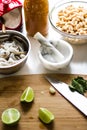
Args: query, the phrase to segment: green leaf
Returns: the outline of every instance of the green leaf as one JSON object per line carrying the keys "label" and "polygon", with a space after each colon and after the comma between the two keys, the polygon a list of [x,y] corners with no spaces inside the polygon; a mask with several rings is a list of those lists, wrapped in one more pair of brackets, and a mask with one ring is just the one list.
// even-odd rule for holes
{"label": "green leaf", "polygon": [[81,94],[84,94],[84,90],[83,86],[74,79],[72,80],[72,84],[71,84],[76,90],[77,91]]}
{"label": "green leaf", "polygon": [[79,92],[79,93],[84,95],[84,94],[87,90],[87,80],[86,80],[82,77],[79,76],[77,77],[73,79],[72,78],[71,85],[69,87],[71,91],[75,91]]}
{"label": "green leaf", "polygon": [[69,87],[72,92],[76,91],[76,88],[71,85],[69,85]]}

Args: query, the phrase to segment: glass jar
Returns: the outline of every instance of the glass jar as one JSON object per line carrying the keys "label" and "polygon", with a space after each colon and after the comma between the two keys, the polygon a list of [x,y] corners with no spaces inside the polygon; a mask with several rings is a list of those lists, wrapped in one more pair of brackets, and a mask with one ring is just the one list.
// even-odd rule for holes
{"label": "glass jar", "polygon": [[25,22],[26,30],[28,34],[28,35],[33,36],[35,36],[33,35],[37,32],[41,32],[40,33],[45,36],[48,34],[48,20],[49,6],[48,0],[24,0],[24,10]]}

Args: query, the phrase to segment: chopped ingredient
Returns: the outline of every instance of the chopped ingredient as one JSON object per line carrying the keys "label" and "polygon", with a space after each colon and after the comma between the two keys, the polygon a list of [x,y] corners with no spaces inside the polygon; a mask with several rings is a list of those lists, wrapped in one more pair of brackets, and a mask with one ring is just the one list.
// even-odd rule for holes
{"label": "chopped ingredient", "polygon": [[20,101],[23,102],[24,102],[28,103],[33,101],[34,99],[34,92],[32,88],[31,87],[27,87],[23,92],[21,96],[21,97]]}
{"label": "chopped ingredient", "polygon": [[25,57],[25,52],[23,48],[21,43],[16,39],[15,38],[11,41],[6,41],[0,42],[0,66],[7,66],[12,65],[16,63],[21,59]]}
{"label": "chopped ingredient", "polygon": [[69,87],[71,90],[72,91],[76,91],[83,95],[84,95],[84,94],[87,90],[87,80],[86,80],[82,77],[79,77],[72,79],[71,84]]}
{"label": "chopped ingredient", "polygon": [[44,91],[41,91],[41,94],[44,94]]}
{"label": "chopped ingredient", "polygon": [[42,122],[46,124],[47,124],[51,123],[54,119],[54,117],[53,113],[48,110],[49,109],[44,108],[40,107],[42,108],[39,108],[39,112],[37,113],[39,113],[39,117]]}
{"label": "chopped ingredient", "polygon": [[55,94],[56,93],[55,89],[51,86],[49,89],[49,91],[51,94]]}
{"label": "chopped ingredient", "polygon": [[9,125],[16,125],[20,119],[21,116],[19,111],[17,109],[13,108],[8,108],[10,109],[6,109],[2,114],[1,119],[4,124]]}

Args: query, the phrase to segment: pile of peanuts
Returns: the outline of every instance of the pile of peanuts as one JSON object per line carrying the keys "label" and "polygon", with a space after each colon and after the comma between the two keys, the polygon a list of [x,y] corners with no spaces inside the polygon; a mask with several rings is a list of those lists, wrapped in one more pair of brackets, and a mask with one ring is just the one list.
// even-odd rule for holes
{"label": "pile of peanuts", "polygon": [[87,35],[87,10],[83,7],[78,6],[80,7],[75,7],[72,5],[70,5],[68,6],[64,9],[59,11],[58,14],[58,23],[57,21],[56,25],[61,31],[71,34],[76,35]]}

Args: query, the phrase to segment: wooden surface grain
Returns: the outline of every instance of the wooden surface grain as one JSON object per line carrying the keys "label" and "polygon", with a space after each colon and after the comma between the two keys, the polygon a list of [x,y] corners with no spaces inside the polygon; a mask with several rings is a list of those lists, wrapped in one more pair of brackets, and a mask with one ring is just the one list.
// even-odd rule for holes
{"label": "wooden surface grain", "polygon": [[[51,95],[49,92],[49,87],[51,86],[48,81],[43,77],[45,77],[45,73],[44,75],[39,74],[41,75],[31,75],[8,77],[0,79],[0,117],[3,111],[8,108],[16,108],[20,111],[21,115],[21,118],[18,124],[14,126],[7,126],[2,123],[0,118],[0,130],[87,130],[87,117],[86,117],[78,110],[63,97],[62,97],[57,91],[55,95]],[[51,111],[55,116],[55,119],[51,124],[47,125],[44,124],[39,120],[38,115],[38,111],[40,107],[44,107]],[[24,103],[20,103],[20,98],[22,93],[27,86],[28,88],[28,86],[32,87],[34,91],[35,95],[35,97],[34,102],[28,104]],[[53,74],[52,76],[61,80],[69,84],[70,84],[71,80],[73,77],[77,77],[77,75],[59,74]],[[87,77],[85,74],[84,78],[87,79]]]}

